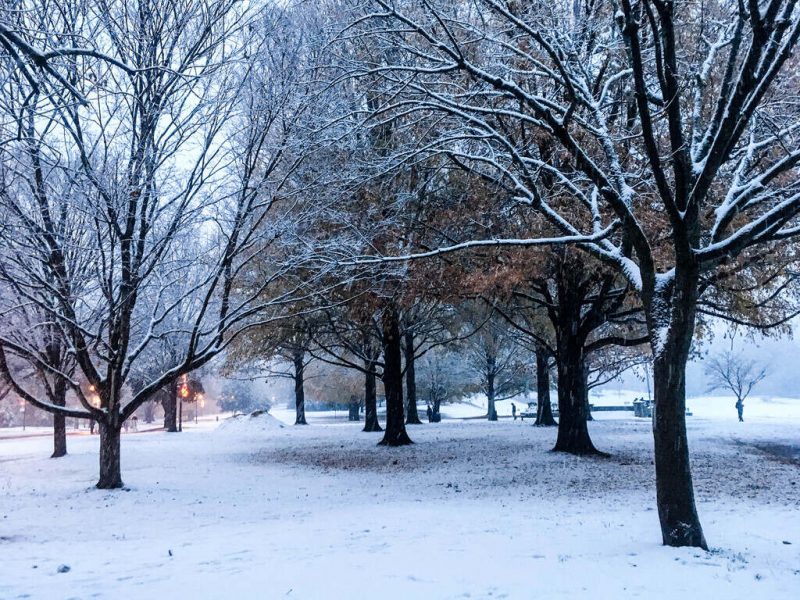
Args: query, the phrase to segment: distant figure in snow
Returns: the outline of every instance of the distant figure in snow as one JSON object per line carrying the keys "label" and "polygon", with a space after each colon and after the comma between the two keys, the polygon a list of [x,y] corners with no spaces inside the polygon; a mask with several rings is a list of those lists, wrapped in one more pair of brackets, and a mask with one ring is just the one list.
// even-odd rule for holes
{"label": "distant figure in snow", "polygon": [[429,424],[431,421],[432,423],[432,419],[433,413],[430,404],[428,404],[427,407],[426,411]]}
{"label": "distant figure in snow", "polygon": [[517,417],[516,412],[517,414],[517,410],[515,405],[513,402],[511,403],[513,420],[516,421]]}
{"label": "distant figure in snow", "polygon": [[710,382],[708,390],[723,389],[733,393],[737,400],[735,404],[739,421],[743,423],[743,404],[755,386],[759,384],[767,375],[767,368],[751,360],[744,358],[742,354],[737,354],[730,351],[711,358],[707,363],[706,374]]}

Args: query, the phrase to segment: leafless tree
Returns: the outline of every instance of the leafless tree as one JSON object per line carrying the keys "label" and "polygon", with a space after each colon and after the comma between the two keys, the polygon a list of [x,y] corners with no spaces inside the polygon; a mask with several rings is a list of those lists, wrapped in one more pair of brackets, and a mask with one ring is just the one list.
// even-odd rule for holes
{"label": "leafless tree", "polygon": [[528,380],[532,379],[533,357],[519,341],[512,326],[499,315],[492,315],[493,309],[480,303],[470,311],[476,323],[469,323],[467,327],[476,326],[477,332],[466,338],[462,345],[466,362],[472,373],[478,376],[481,390],[487,397],[487,420],[497,421],[496,401],[512,398],[525,390]]}
{"label": "leafless tree", "polygon": [[[2,212],[9,217],[2,240],[5,260],[0,267],[0,278],[15,294],[2,310],[10,315],[31,304],[57,329],[77,367],[80,379],[44,363],[29,343],[9,335],[0,338],[0,371],[11,381],[16,393],[37,407],[55,414],[97,420],[101,436],[99,488],[121,488],[120,427],[156,391],[212,360],[246,327],[280,316],[285,302],[305,294],[311,250],[292,246],[294,229],[307,212],[295,210],[290,197],[280,195],[303,151],[295,134],[305,110],[302,71],[287,52],[294,35],[282,9],[262,10],[233,1],[139,0],[132,2],[96,0],[78,12],[72,2],[32,3],[0,31],[0,42],[12,34],[48,57],[45,86],[11,53],[4,63],[3,115],[16,135],[4,141]],[[8,360],[25,360],[64,380],[80,401],[81,408],[65,408],[42,399],[9,371]],[[148,351],[164,339],[180,350],[176,362],[162,367],[123,400],[123,387]],[[62,52],[63,45],[76,39],[91,40],[93,52]],[[254,255],[272,254],[269,269],[251,267]],[[89,402],[87,385],[100,397],[99,407]],[[66,214],[69,227],[57,229],[58,216]],[[306,266],[303,277],[292,276],[299,264]]]}
{"label": "leafless tree", "polygon": [[754,361],[746,359],[740,354],[730,351],[726,351],[709,359],[705,367],[705,372],[708,379],[708,392],[723,389],[732,392],[736,398],[736,407],[739,414],[739,421],[743,420],[742,414],[744,402],[755,386],[767,376],[767,369]]}

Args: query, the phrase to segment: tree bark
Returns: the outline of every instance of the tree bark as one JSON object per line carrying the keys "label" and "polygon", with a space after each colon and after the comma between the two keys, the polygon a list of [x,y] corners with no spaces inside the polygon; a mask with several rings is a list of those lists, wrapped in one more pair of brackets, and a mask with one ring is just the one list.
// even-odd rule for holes
{"label": "tree bark", "polygon": [[164,427],[167,432],[178,432],[177,421],[178,386],[178,381],[176,380],[169,385],[168,391],[163,400],[162,404],[164,411]]}
{"label": "tree bark", "polygon": [[365,422],[363,432],[381,432],[383,429],[378,421],[377,410],[376,377],[373,364],[366,364],[367,370],[365,374]]}
{"label": "tree bark", "polygon": [[384,436],[379,445],[396,446],[406,445],[412,443],[405,429],[402,372],[402,348],[399,329],[399,317],[397,308],[392,302],[383,311],[382,319],[384,363],[383,379],[386,397],[387,416]]}
{"label": "tree bark", "polygon": [[540,349],[536,353],[537,393],[537,416],[535,425],[540,426],[556,426],[557,424],[553,416],[550,395],[550,375],[549,371],[548,358],[544,351]]}
{"label": "tree bark", "polygon": [[407,400],[406,417],[406,424],[423,424],[418,415],[417,404],[415,366],[414,337],[413,332],[407,331],[405,335],[406,382],[406,396]]}
{"label": "tree bark", "polygon": [[[685,372],[694,331],[696,313],[697,277],[691,274],[683,275],[678,270],[674,291],[665,298],[657,298],[648,311],[648,326],[651,332],[654,355],[653,365],[655,410],[653,422],[657,500],[663,543],[670,546],[707,547],[695,505],[685,420]],[[658,313],[666,306],[670,307],[669,322],[666,326]]]}
{"label": "tree bark", "polygon": [[554,450],[578,455],[601,454],[594,446],[589,434],[587,424],[587,386],[583,340],[573,332],[577,330],[577,322],[566,318],[560,325],[557,335],[558,401],[559,407],[558,435]]}
{"label": "tree bark", "polygon": [[[66,428],[66,416],[54,413],[53,418],[53,436],[54,450],[51,458],[61,457],[67,455]],[[52,403],[58,406],[66,406],[66,382],[60,377],[56,377],[54,382],[53,389]]]}
{"label": "tree bark", "polygon": [[589,389],[588,385],[589,371],[589,367],[584,360],[584,372],[582,377],[583,382],[583,388],[585,408],[586,420],[589,421],[593,421],[593,417],[591,411],[591,406],[589,398]]}
{"label": "tree bark", "polygon": [[305,415],[304,392],[304,350],[296,350],[293,355],[295,392],[296,416],[295,425],[308,425]]}
{"label": "tree bark", "polygon": [[493,357],[489,357],[487,360],[487,419],[490,421],[497,421],[497,414],[495,406],[495,362]]}
{"label": "tree bark", "polygon": [[99,480],[95,487],[101,489],[115,489],[123,487],[121,475],[120,452],[120,424],[108,421],[110,419],[104,419],[98,422],[100,437],[100,452],[99,459],[100,473]]}

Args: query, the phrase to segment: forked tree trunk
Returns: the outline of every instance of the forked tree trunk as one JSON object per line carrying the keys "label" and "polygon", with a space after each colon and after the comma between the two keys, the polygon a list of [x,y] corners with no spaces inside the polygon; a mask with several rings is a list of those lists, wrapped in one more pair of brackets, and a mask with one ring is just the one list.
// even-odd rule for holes
{"label": "forked tree trunk", "polygon": [[380,425],[377,414],[376,376],[374,371],[374,367],[371,363],[366,365],[367,370],[365,374],[365,422],[363,432],[380,432],[384,430]]}
{"label": "forked tree trunk", "polygon": [[178,381],[174,380],[169,386],[167,395],[163,399],[162,404],[164,411],[164,427],[167,432],[178,432],[177,421],[178,389]]}
{"label": "forked tree trunk", "polygon": [[384,364],[383,379],[386,397],[386,423],[384,436],[379,445],[400,446],[412,443],[405,429],[402,375],[402,351],[399,327],[399,316],[396,306],[390,304],[383,312],[382,319],[384,354]]}
{"label": "forked tree trunk", "polygon": [[653,365],[655,410],[653,422],[657,500],[663,543],[670,546],[707,547],[695,504],[688,446],[685,417],[685,373],[694,331],[697,288],[697,278],[685,277],[683,281],[677,280],[672,296],[669,300],[656,303],[662,306],[671,304],[669,327],[653,318],[648,319],[654,351]]}
{"label": "forked tree trunk", "polygon": [[99,480],[95,487],[102,489],[114,489],[123,487],[121,475],[120,450],[120,425],[115,423],[109,423],[107,418],[99,421],[100,446],[99,463],[100,471]]}
{"label": "forked tree trunk", "polygon": [[583,345],[583,341],[574,335],[559,335],[557,364],[558,372],[558,396],[559,410],[558,435],[554,451],[560,451],[578,455],[601,454],[594,446],[589,434],[587,424],[587,400]]}
{"label": "forked tree trunk", "polygon": [[537,392],[537,416],[535,425],[540,426],[555,426],[557,424],[553,416],[550,395],[550,377],[547,354],[540,350],[536,354]]}
{"label": "forked tree trunk", "polygon": [[406,374],[406,395],[407,399],[406,418],[406,424],[423,424],[418,415],[417,404],[415,366],[414,337],[413,332],[407,331],[405,334],[405,344]]}
{"label": "forked tree trunk", "polygon": [[307,425],[305,414],[304,393],[304,351],[298,350],[293,353],[295,393],[296,417],[295,425]]}
{"label": "forked tree trunk", "polygon": [[[66,428],[66,420],[65,415],[53,414],[53,436],[54,450],[51,456],[53,458],[61,457],[67,455]],[[62,378],[58,377],[54,380],[53,390],[52,403],[58,406],[66,406],[66,383]]]}

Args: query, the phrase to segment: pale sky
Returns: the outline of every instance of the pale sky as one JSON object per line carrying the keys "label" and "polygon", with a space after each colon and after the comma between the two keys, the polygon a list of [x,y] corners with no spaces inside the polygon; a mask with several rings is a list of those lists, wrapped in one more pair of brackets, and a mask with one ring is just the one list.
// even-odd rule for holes
{"label": "pale sky", "polygon": [[[759,335],[749,337],[742,334],[741,330],[733,338],[733,351],[756,361],[767,368],[768,375],[753,391],[753,395],[782,396],[800,398],[800,319],[795,319],[794,324],[795,337],[765,338]],[[687,396],[706,395],[708,385],[704,371],[705,367],[702,358],[691,362],[687,368]],[[700,348],[704,356],[709,357],[731,349],[731,338],[724,325],[720,325],[716,330],[713,341],[703,341]],[[615,381],[606,386],[607,389],[625,389],[646,392],[647,387],[645,382],[632,374],[627,374],[619,381]],[[724,391],[717,391],[713,394],[724,395]]]}

